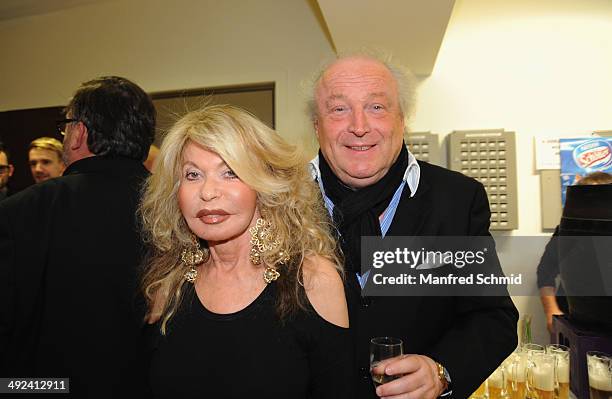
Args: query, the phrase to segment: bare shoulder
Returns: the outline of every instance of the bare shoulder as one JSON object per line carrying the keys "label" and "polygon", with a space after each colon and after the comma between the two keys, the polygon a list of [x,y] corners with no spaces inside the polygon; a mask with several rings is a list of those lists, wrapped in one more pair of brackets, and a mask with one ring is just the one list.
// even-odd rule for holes
{"label": "bare shoulder", "polygon": [[304,286],[308,298],[315,311],[325,320],[335,325],[346,328],[349,326],[348,313],[343,282],[335,265],[328,259],[318,256],[313,256],[305,258],[303,266]]}

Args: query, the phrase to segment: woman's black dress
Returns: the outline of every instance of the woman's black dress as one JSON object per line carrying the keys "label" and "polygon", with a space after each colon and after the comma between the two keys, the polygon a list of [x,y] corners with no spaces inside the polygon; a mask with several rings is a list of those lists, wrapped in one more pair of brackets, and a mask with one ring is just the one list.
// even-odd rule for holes
{"label": "woman's black dress", "polygon": [[277,287],[274,281],[247,307],[235,313],[227,314],[212,313],[203,306],[191,284],[186,289],[181,306],[169,323],[166,336],[159,334],[159,324],[154,326],[150,375],[151,387],[156,398],[292,398],[350,398],[353,366],[352,342],[348,329],[334,325],[321,318],[312,307],[307,311],[301,311],[281,323],[276,314],[275,306]]}

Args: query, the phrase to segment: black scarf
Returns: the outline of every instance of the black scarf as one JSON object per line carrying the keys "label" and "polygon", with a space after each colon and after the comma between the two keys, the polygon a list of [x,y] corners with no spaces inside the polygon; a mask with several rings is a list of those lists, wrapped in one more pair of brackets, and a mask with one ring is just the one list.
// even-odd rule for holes
{"label": "black scarf", "polygon": [[382,236],[378,217],[388,206],[395,192],[402,182],[408,163],[408,154],[405,144],[402,148],[397,159],[383,178],[374,184],[357,190],[352,189],[344,184],[333,173],[323,154],[319,150],[319,164],[323,186],[325,193],[334,204],[333,221],[340,235],[339,240],[345,259],[345,270],[360,273],[361,243],[361,236]]}

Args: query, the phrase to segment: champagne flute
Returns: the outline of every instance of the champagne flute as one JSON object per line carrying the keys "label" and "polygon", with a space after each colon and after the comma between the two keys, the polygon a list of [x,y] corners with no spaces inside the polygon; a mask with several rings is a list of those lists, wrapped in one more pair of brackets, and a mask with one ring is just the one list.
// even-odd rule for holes
{"label": "champagne flute", "polygon": [[403,343],[401,339],[390,337],[377,337],[370,340],[370,370],[373,382],[375,387],[386,383],[400,377],[400,375],[386,375],[383,370],[381,375],[374,372],[375,368],[381,364],[385,360],[399,356],[403,354]]}

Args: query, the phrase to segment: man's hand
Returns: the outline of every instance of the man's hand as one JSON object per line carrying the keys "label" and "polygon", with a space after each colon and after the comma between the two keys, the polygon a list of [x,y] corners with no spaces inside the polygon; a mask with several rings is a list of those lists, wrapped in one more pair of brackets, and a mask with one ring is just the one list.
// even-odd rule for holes
{"label": "man's hand", "polygon": [[555,287],[544,286],[540,288],[540,297],[544,310],[546,316],[547,324],[547,328],[549,333],[553,334],[552,327],[553,315],[563,315],[563,313],[559,307],[556,300],[555,291],[556,291]]}
{"label": "man's hand", "polygon": [[553,335],[553,316],[556,315],[562,315],[564,314],[561,310],[553,311],[555,310],[548,312],[546,312],[547,325],[547,329],[551,335],[552,333]]}
{"label": "man's hand", "polygon": [[378,374],[397,375],[402,376],[397,379],[382,385],[376,389],[376,393],[380,398],[399,399],[435,399],[443,393],[443,385],[438,376],[438,369],[435,361],[426,356],[409,354],[396,357],[380,363],[374,368],[374,372]]}

